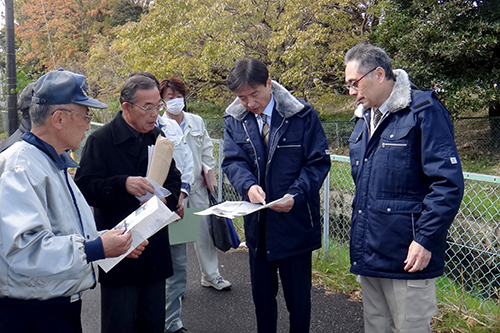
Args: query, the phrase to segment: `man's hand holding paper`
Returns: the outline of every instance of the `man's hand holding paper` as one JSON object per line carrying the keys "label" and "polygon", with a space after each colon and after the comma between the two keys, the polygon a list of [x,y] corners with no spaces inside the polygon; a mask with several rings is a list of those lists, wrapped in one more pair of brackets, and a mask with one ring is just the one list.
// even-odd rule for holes
{"label": "man's hand holding paper", "polygon": [[293,196],[289,194],[286,194],[283,198],[291,197],[287,201],[280,203],[276,203],[273,205],[268,207],[272,210],[277,211],[275,212],[287,213],[293,208],[294,202]]}
{"label": "man's hand holding paper", "polygon": [[240,216],[244,216],[253,213],[262,209],[278,206],[279,211],[286,212],[290,210],[293,206],[294,202],[293,195],[288,194],[283,197],[279,199],[264,205],[260,204],[253,203],[246,201],[226,201],[220,204],[212,206],[200,212],[194,213],[197,215],[215,215],[230,218],[234,218]]}
{"label": "man's hand holding paper", "polygon": [[154,194],[155,190],[154,187],[146,178],[138,176],[129,176],[126,180],[126,189],[128,193],[137,197],[141,197],[146,195],[146,191],[147,192]]}
{"label": "man's hand holding paper", "polygon": [[258,185],[252,185],[248,191],[248,197],[250,202],[253,203],[259,203],[263,205],[266,205],[265,198],[266,200],[266,195],[262,188]]}

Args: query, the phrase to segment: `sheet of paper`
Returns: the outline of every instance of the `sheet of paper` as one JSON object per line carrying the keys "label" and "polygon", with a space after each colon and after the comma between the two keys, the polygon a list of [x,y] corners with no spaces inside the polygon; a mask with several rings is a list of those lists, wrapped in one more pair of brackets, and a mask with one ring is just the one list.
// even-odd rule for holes
{"label": "sheet of paper", "polygon": [[146,178],[154,187],[155,193],[153,194],[147,191],[145,195],[140,197],[136,196],[137,199],[141,202],[149,200],[149,199],[155,195],[156,196],[161,199],[162,198],[167,197],[172,193],[167,189],[165,188],[160,185],[155,181],[146,177]]}
{"label": "sheet of paper", "polygon": [[269,203],[265,205],[259,204],[255,204],[245,201],[227,201],[217,205],[212,206],[200,212],[194,213],[197,215],[215,215],[223,217],[232,218],[243,216],[250,214],[255,212],[272,206],[276,204],[280,204],[285,203],[289,200],[295,196],[286,196],[284,197]]}
{"label": "sheet of paper", "polygon": [[126,228],[126,232],[132,233],[132,245],[126,253],[118,257],[102,259],[97,261],[100,267],[106,272],[110,270],[145,240],[147,239],[164,227],[180,218],[177,214],[173,212],[166,206],[154,195],[150,200],[133,212],[122,221],[116,225],[114,229]]}

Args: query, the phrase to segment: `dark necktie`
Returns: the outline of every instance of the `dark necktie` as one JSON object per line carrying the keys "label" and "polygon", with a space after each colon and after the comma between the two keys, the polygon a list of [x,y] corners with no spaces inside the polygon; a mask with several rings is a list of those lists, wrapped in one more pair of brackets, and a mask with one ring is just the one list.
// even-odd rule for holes
{"label": "dark necktie", "polygon": [[267,115],[263,114],[259,115],[261,116],[263,123],[261,135],[264,145],[268,146],[267,145],[269,134],[269,126],[267,122]]}
{"label": "dark necktie", "polygon": [[373,127],[376,128],[382,117],[382,113],[379,109],[375,109],[373,117],[374,117],[373,122]]}

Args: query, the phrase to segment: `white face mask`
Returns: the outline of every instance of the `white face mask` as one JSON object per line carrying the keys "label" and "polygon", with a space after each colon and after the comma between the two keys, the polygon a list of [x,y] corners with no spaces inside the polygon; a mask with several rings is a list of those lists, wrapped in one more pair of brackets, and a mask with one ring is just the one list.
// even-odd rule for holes
{"label": "white face mask", "polygon": [[179,97],[180,98],[176,98],[166,101],[167,109],[168,112],[174,115],[178,115],[183,109],[185,105],[184,100],[183,98]]}

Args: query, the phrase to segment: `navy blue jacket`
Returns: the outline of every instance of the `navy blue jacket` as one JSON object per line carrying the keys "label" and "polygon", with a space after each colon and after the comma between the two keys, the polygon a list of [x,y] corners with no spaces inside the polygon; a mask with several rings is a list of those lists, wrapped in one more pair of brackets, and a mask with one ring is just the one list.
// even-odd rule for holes
{"label": "navy blue jacket", "polygon": [[[459,209],[464,189],[462,170],[456,147],[449,113],[432,92],[413,89],[406,72],[396,69],[397,81],[387,103],[389,110],[370,139],[370,110],[364,110],[361,104],[355,112],[356,122],[350,141],[351,170],[356,187],[353,209],[350,245],[351,273],[374,277],[402,279],[421,279],[438,277],[443,273],[447,231]],[[404,271],[405,261],[411,241],[417,242],[433,254],[428,265],[423,271],[412,273]]]}
{"label": "navy blue jacket", "polygon": [[[330,160],[326,138],[316,111],[309,105],[293,97],[284,87],[273,81],[272,92],[276,103],[272,116],[267,153],[263,145],[255,115],[244,108],[237,99],[227,108],[225,116],[224,153],[223,169],[229,180],[244,200],[248,200],[247,192],[252,185],[260,185],[266,193],[266,202],[270,202],[289,194],[295,195],[293,208],[287,213],[279,213],[269,209],[245,216],[245,229],[246,243],[251,251],[256,251],[261,246],[265,246],[268,260],[277,260],[311,251],[321,247],[320,204],[319,191],[330,167]],[[265,244],[260,243],[265,239]]]}

